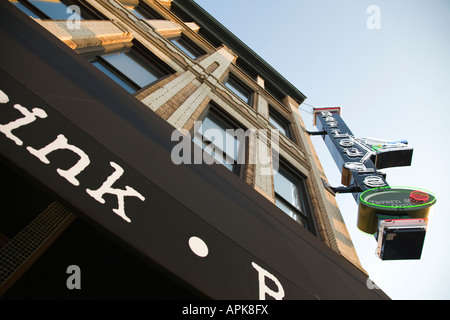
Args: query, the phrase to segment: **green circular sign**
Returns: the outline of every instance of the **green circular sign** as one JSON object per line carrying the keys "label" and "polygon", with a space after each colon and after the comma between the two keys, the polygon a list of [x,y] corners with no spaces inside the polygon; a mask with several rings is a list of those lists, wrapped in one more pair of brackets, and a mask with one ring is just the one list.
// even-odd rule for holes
{"label": "green circular sign", "polygon": [[430,192],[422,189],[406,187],[389,187],[383,187],[370,189],[360,194],[360,200],[364,205],[382,210],[392,211],[390,210],[399,211],[407,211],[424,208],[433,205],[436,201],[435,196]]}
{"label": "green circular sign", "polygon": [[388,217],[391,219],[420,218],[427,219],[430,211],[430,207],[436,203],[436,198],[432,193],[422,189],[406,187],[388,187],[373,188],[365,191],[360,194],[359,200],[358,218],[357,225],[360,230],[369,234],[373,234],[377,231],[379,220]]}

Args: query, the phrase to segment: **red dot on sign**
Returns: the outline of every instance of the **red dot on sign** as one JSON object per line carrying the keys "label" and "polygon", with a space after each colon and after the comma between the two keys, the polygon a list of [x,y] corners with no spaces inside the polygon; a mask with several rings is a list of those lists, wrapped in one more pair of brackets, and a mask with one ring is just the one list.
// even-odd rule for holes
{"label": "red dot on sign", "polygon": [[419,191],[412,191],[410,195],[410,200],[415,202],[418,203],[424,203],[428,201],[429,199],[429,197],[427,193]]}

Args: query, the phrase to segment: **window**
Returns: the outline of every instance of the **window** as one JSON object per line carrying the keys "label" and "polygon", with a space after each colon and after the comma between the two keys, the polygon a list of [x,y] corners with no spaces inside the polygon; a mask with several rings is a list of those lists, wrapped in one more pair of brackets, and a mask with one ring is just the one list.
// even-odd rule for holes
{"label": "window", "polygon": [[279,170],[274,175],[275,202],[278,207],[294,220],[309,230],[313,229],[311,221],[308,218],[309,205],[307,199],[304,182],[302,178],[291,171],[280,163]]}
{"label": "window", "polygon": [[204,51],[202,50],[191,41],[185,37],[183,36],[179,36],[181,37],[171,38],[170,41],[186,54],[192,59],[194,60],[200,56],[204,54]]}
{"label": "window", "polygon": [[139,4],[135,6],[125,5],[126,8],[131,11],[134,15],[140,19],[149,20],[164,20],[164,18],[155,11],[148,6],[144,4]]}
{"label": "window", "polygon": [[145,14],[143,13],[140,12],[142,11],[135,7],[128,7],[128,8],[134,15],[140,19],[146,19]]}
{"label": "window", "polygon": [[37,19],[40,17],[37,15],[27,7],[23,4],[19,2],[12,2],[13,4],[23,12],[29,16],[30,16]]}
{"label": "window", "polygon": [[173,72],[174,71],[166,66],[157,58],[140,48],[135,46],[118,52],[114,52],[96,56],[92,59],[90,59],[91,63],[132,94],[141,89]]}
{"label": "window", "polygon": [[[44,0],[12,0],[11,2],[22,11],[31,17],[36,18],[58,20],[66,20],[70,19],[72,20],[95,19],[99,17],[86,7],[80,5],[77,1],[57,0],[48,1]],[[72,10],[71,5],[77,6],[76,10]]]}
{"label": "window", "polygon": [[[242,167],[241,164],[245,163],[245,147],[246,143],[245,138],[244,131],[238,130],[238,126],[235,125],[221,114],[210,107],[210,108],[200,127],[195,129],[197,130],[194,135],[193,141],[218,162],[222,164],[228,169],[238,175],[239,175]],[[238,134],[242,132],[242,136]]]}
{"label": "window", "polygon": [[227,87],[241,99],[246,103],[250,105],[251,104],[252,92],[253,91],[246,86],[234,76],[235,75],[230,74],[225,82],[225,86]]}
{"label": "window", "polygon": [[291,133],[290,127],[290,123],[282,116],[276,112],[273,108],[273,107],[269,106],[269,122],[284,135],[290,139],[293,140],[292,131]]}

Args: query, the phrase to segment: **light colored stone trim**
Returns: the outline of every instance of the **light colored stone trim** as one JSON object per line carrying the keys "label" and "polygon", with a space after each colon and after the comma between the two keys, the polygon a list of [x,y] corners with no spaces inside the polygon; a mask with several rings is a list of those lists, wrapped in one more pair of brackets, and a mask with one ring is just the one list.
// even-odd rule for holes
{"label": "light colored stone trim", "polygon": [[155,111],[162,106],[174,96],[181,90],[194,80],[196,77],[191,71],[187,71],[182,74],[173,80],[162,87],[141,100],[144,104],[154,111]]}
{"label": "light colored stone trim", "polygon": [[184,124],[188,121],[197,108],[203,101],[208,95],[211,89],[208,85],[202,84],[178,109],[171,115],[167,121],[171,124],[176,128],[183,128]]}
{"label": "light colored stone trim", "polygon": [[94,46],[129,42],[133,39],[133,35],[119,27],[111,21],[89,20],[81,20],[79,26],[73,27],[65,21],[35,19],[35,21],[73,49],[90,46]]}

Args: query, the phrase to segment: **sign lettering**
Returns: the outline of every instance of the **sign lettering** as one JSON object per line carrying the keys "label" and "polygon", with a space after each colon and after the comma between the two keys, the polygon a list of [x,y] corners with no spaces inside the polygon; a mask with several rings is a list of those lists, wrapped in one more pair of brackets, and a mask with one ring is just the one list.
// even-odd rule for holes
{"label": "sign lettering", "polygon": [[117,196],[118,204],[118,208],[111,210],[126,221],[131,222],[130,218],[127,217],[124,210],[124,196],[131,196],[139,198],[141,201],[145,201],[145,197],[138,192],[130,186],[126,186],[125,190],[121,189],[112,188],[112,185],[123,175],[124,171],[119,165],[113,162],[110,162],[110,165],[115,169],[114,173],[110,175],[100,188],[96,190],[86,189],[87,193],[100,203],[104,204],[105,202],[103,196],[106,194],[113,194]]}
{"label": "sign lettering", "polygon": [[[51,163],[47,156],[54,151],[64,149],[69,150],[76,154],[80,157],[79,161],[68,170],[56,169],[57,173],[75,186],[81,185],[75,177],[82,172],[85,168],[89,166],[90,162],[89,156],[80,148],[74,145],[69,144],[67,139],[63,134],[59,134],[55,140],[38,150],[30,146],[26,147],[27,150],[45,164]],[[104,194],[112,194],[117,197],[118,207],[111,210],[116,214],[127,222],[131,222],[131,219],[126,215],[125,210],[124,198],[128,196],[136,197],[142,201],[145,201],[145,197],[131,187],[126,186],[124,190],[111,187],[122,175],[124,171],[120,166],[113,162],[109,164],[116,170],[112,175],[108,177],[101,187],[96,190],[86,189],[86,191],[93,199],[105,205]],[[19,146],[23,146],[23,141],[13,134],[12,131],[32,123],[38,118],[43,119],[47,118],[47,114],[43,109],[35,108],[30,112],[27,108],[15,103],[14,108],[18,110],[24,117],[15,120],[0,126],[0,130],[5,136],[13,141]],[[1,103],[6,103],[10,100],[6,93],[0,90]]]}
{"label": "sign lettering", "polygon": [[[379,186],[385,186],[387,185],[382,175],[377,173],[377,169],[375,165],[370,159],[374,152],[356,139],[340,117],[340,108],[316,108],[315,113],[316,121],[318,128],[326,132],[328,137],[325,141],[341,171],[344,169],[351,171],[352,182],[356,185],[363,191],[369,189],[374,185]],[[353,193],[356,200],[359,193]]]}
{"label": "sign lettering", "polygon": [[27,147],[26,149],[44,163],[49,165],[50,161],[46,156],[50,153],[57,150],[66,149],[71,151],[77,154],[81,158],[71,169],[65,170],[57,169],[58,174],[63,177],[75,186],[79,186],[79,181],[74,177],[83,171],[90,163],[89,157],[84,151],[77,147],[73,145],[68,144],[68,139],[63,135],[61,134],[57,136],[56,140],[39,150],[37,150],[32,147]]}
{"label": "sign lettering", "polygon": [[[20,111],[24,117],[23,117],[4,125],[0,125],[0,132],[4,133],[6,137],[14,141],[17,145],[21,146],[23,143],[21,139],[12,134],[12,131],[25,125],[27,125],[33,122],[38,118],[42,119],[48,117],[44,110],[38,108],[34,108],[31,112],[27,109],[18,104],[13,107]],[[4,92],[0,90],[2,93],[2,103],[6,103],[9,100],[7,96]]]}
{"label": "sign lettering", "polygon": [[[261,300],[265,300],[266,293],[277,300],[282,300],[284,297],[285,293],[283,288],[281,284],[276,277],[275,277],[270,273],[258,265],[256,263],[252,262],[252,266],[258,271],[259,289],[259,299]],[[277,287],[278,290],[276,291],[273,290],[267,286],[265,280],[267,278],[273,281]]]}

